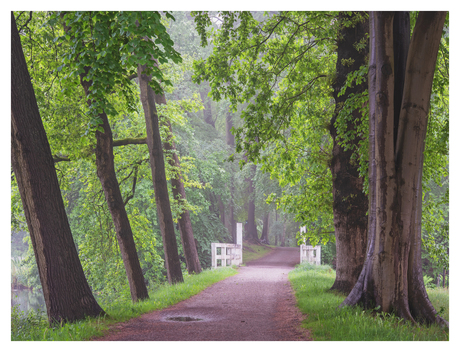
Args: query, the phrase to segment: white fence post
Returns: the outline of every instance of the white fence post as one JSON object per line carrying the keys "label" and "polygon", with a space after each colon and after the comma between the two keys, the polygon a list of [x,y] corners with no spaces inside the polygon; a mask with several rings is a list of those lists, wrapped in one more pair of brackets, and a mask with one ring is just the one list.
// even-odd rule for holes
{"label": "white fence post", "polygon": [[240,245],[242,245],[243,241],[242,243],[242,223],[237,223],[237,239],[236,243]]}

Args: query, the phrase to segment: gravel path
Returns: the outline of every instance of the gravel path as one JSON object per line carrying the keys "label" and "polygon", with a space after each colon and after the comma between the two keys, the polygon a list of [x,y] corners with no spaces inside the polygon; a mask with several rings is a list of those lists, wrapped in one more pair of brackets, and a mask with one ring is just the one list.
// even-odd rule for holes
{"label": "gravel path", "polygon": [[308,331],[298,327],[304,318],[295,305],[295,299],[286,274],[299,262],[299,249],[278,247],[265,257],[251,262],[239,269],[239,273],[215,284],[196,295],[171,307],[159,311],[155,311],[113,326],[105,336],[95,340],[148,341],[265,341],[310,340]]}

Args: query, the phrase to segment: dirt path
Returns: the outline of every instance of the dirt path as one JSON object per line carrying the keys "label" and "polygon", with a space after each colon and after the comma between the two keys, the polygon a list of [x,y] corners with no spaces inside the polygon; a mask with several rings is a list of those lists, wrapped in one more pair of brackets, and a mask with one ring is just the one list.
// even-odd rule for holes
{"label": "dirt path", "polygon": [[286,274],[299,262],[299,248],[283,248],[279,247],[265,257],[254,261],[239,269],[239,274],[212,285],[199,294],[168,308],[143,315],[123,323],[115,325],[107,335],[96,340],[149,341],[266,341],[309,340],[308,332],[299,328],[303,317],[295,305],[295,299]]}

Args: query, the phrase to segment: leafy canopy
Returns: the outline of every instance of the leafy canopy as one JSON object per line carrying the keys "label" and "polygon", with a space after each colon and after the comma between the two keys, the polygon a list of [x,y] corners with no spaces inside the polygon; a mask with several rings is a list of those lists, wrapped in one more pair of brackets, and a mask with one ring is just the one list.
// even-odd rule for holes
{"label": "leafy canopy", "polygon": [[[66,73],[63,79],[74,79],[74,84],[79,84],[76,80],[77,76],[84,75],[82,79],[91,83],[87,97],[89,104],[89,113],[92,126],[97,126],[100,122],[98,115],[104,111],[109,115],[116,115],[116,110],[108,98],[114,92],[121,93],[125,98],[129,111],[134,111],[133,99],[135,92],[131,79],[136,76],[137,65],[147,65],[144,74],[152,76],[150,83],[155,92],[163,93],[163,86],[172,85],[158,66],[171,60],[176,63],[181,62],[181,56],[173,47],[173,42],[168,34],[161,15],[158,11],[149,12],[103,11],[77,11],[75,12],[58,12],[53,15],[49,23],[54,24],[62,19],[65,30],[61,36],[56,37],[54,41],[69,44],[69,50],[62,57],[62,65],[56,69]],[[170,12],[165,12],[166,18],[174,19]],[[66,87],[62,93],[66,94]]]}

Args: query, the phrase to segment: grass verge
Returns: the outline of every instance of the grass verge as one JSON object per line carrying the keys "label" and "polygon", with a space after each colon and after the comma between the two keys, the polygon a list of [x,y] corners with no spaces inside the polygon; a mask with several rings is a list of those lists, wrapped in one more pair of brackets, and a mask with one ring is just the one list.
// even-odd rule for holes
{"label": "grass verge", "polygon": [[84,320],[59,326],[49,327],[46,315],[41,312],[30,311],[26,313],[20,312],[17,307],[13,307],[11,317],[11,340],[34,341],[77,341],[88,340],[94,337],[101,336],[106,332],[110,325],[125,321],[151,311],[162,309],[175,304],[196,294],[213,284],[237,273],[234,268],[227,267],[215,270],[206,270],[197,275],[184,275],[184,282],[174,285],[165,284],[160,286],[152,292],[149,292],[150,299],[133,304],[130,300],[121,301],[111,304],[100,304],[109,316],[94,318],[88,318]]}
{"label": "grass verge", "polygon": [[[342,309],[337,309],[346,296],[329,291],[335,279],[335,272],[328,266],[317,266],[309,264],[302,264],[288,274],[297,300],[297,304],[303,313],[309,315],[302,323],[303,327],[310,330],[314,340],[331,341],[443,341],[449,340],[449,334],[448,329],[435,326],[413,325],[393,315],[385,313],[377,313],[373,311],[364,311],[359,307],[346,307]],[[434,306],[443,318],[448,320],[449,314],[449,297],[448,290],[440,289],[429,289],[428,294]]]}

